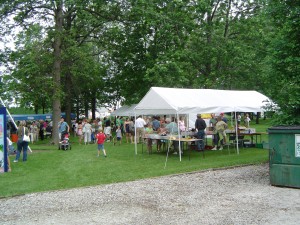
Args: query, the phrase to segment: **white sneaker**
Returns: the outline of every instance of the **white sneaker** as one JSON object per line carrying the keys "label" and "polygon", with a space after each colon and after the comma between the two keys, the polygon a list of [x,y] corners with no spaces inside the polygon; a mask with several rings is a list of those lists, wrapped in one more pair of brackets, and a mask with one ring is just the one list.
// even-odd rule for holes
{"label": "white sneaker", "polygon": [[17,160],[12,161],[15,162],[15,163],[19,161]]}
{"label": "white sneaker", "polygon": [[219,150],[223,150],[223,146],[222,148],[221,146]]}
{"label": "white sneaker", "polygon": [[212,151],[216,150],[217,150],[217,149],[216,145],[215,147],[210,150],[214,150]]}

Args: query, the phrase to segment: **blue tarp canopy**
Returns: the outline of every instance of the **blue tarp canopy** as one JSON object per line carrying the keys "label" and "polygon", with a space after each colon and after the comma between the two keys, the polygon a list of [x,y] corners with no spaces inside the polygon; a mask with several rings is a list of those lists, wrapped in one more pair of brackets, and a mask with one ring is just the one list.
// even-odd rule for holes
{"label": "blue tarp canopy", "polygon": [[[29,120],[31,121],[36,120],[52,120],[52,114],[22,114],[16,115],[18,114],[14,115],[13,114],[11,115],[14,121]],[[76,117],[77,116],[73,113],[71,113],[71,119],[75,119]],[[65,113],[61,113],[61,116],[65,117]]]}

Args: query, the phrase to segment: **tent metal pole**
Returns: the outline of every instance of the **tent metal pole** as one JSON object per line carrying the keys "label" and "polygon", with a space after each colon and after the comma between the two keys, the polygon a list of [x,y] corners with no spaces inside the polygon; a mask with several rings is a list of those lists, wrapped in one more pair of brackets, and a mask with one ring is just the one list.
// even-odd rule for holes
{"label": "tent metal pole", "polygon": [[176,112],[177,116],[177,127],[178,131],[179,143],[179,152],[180,162],[181,160],[181,136],[179,126],[179,116],[178,111]]}
{"label": "tent metal pole", "polygon": [[135,144],[135,153],[137,156],[137,146],[136,133],[136,112],[134,115],[135,120],[134,123],[135,137],[134,136]]}
{"label": "tent metal pole", "polygon": [[239,150],[238,135],[238,129],[237,118],[236,109],[234,113],[235,113],[235,128],[236,136],[237,150],[237,154],[239,154]]}

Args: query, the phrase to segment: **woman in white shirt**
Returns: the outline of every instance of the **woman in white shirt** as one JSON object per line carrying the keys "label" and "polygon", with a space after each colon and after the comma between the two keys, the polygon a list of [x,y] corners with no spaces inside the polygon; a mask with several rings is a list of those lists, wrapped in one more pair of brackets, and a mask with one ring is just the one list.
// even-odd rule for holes
{"label": "woman in white shirt", "polygon": [[83,127],[84,138],[84,142],[85,144],[89,144],[91,142],[92,126],[89,122],[89,120],[87,120]]}

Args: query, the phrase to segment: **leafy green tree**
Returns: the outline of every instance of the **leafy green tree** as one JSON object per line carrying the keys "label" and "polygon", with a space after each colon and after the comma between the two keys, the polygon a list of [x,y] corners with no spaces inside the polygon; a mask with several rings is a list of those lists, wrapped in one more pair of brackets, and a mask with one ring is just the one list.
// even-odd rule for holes
{"label": "leafy green tree", "polygon": [[300,47],[300,1],[286,0],[276,0],[268,2],[268,14],[272,20],[274,27],[273,38],[271,39],[270,52],[266,62],[270,65],[267,69],[269,84],[269,93],[271,97],[278,105],[282,113],[278,115],[276,122],[278,124],[300,124]]}
{"label": "leafy green tree", "polygon": [[[7,86],[7,90],[11,94],[20,105],[26,108],[32,108],[37,114],[41,109],[42,113],[51,111],[49,106],[51,102],[49,96],[51,96],[51,70],[53,62],[51,54],[49,52],[45,42],[43,44],[39,41],[42,37],[41,32],[41,28],[37,25],[31,25],[26,31],[22,32],[18,35],[18,40],[16,44],[17,51],[11,53],[9,60],[11,64],[11,76],[4,76],[5,81],[11,84]],[[10,82],[12,81],[18,81],[16,82]]]}
{"label": "leafy green tree", "polygon": [[[45,29],[46,34],[51,32],[50,41],[52,38],[53,60],[53,69],[51,75],[52,82],[51,86],[52,90],[52,98],[53,120],[54,124],[57,124],[59,120],[61,111],[61,63],[61,50],[63,31],[63,13],[64,1],[60,0],[48,1],[19,0],[13,1],[4,0],[0,6],[0,18],[2,22],[1,30],[5,31],[5,33],[11,33],[17,25],[24,30],[25,30],[32,25],[38,24]],[[57,129],[53,129],[53,138],[55,143],[58,143]],[[11,22],[12,19],[14,23]]]}
{"label": "leafy green tree", "polygon": [[[121,85],[122,93],[126,100],[131,102],[137,102],[141,99],[151,86],[231,89],[255,89],[260,90],[263,83],[258,73],[261,73],[261,62],[265,55],[260,53],[266,51],[262,41],[262,34],[263,24],[258,16],[263,6],[263,1],[225,1],[221,0],[201,1],[158,1],[130,1],[131,8],[124,13],[122,26],[117,26],[111,31],[112,49],[112,61],[116,64],[115,73],[116,82],[126,83],[127,85]],[[137,88],[136,83],[142,83],[144,88]]]}
{"label": "leafy green tree", "polygon": [[[97,39],[101,34],[106,21],[112,20],[112,15],[109,9],[114,9],[116,4],[105,1],[88,2],[84,1],[68,0],[64,1],[60,0],[46,1],[16,0],[18,1],[4,1],[0,7],[1,12],[0,16],[3,22],[2,30],[9,34],[9,29],[19,26],[24,30],[30,27],[38,24],[42,29],[44,37],[40,39],[40,44],[51,43],[48,51],[44,47],[45,53],[40,52],[41,54],[50,53],[52,57],[52,68],[50,73],[45,73],[42,68],[37,66],[34,58],[30,56],[32,48],[27,48],[25,53],[27,62],[23,64],[21,63],[26,61],[20,57],[18,68],[14,72],[14,76],[21,79],[17,81],[23,83],[27,79],[30,73],[32,79],[34,77],[35,81],[30,82],[33,87],[33,82],[39,83],[40,74],[50,74],[50,80],[51,84],[49,86],[51,93],[48,95],[52,102],[53,119],[53,123],[57,124],[60,118],[61,109],[67,110],[67,121],[70,122],[70,113],[72,109],[72,104],[74,100],[80,98],[74,94],[73,87],[80,84],[73,82],[77,80],[71,72],[76,70],[75,62],[82,61],[86,62],[92,57],[87,57],[86,60],[77,57],[72,50],[76,48],[83,50],[82,46],[86,43]],[[83,71],[85,75],[92,71],[86,80],[89,85],[83,86],[85,91],[90,91],[87,95],[81,95],[87,98],[91,97],[93,104],[94,109],[96,102],[95,100],[101,86],[97,86],[91,79],[96,77],[93,69],[97,67],[93,65],[89,70]],[[25,101],[33,96],[27,94],[30,86],[28,86],[26,90],[25,85],[23,90],[19,89]],[[53,129],[53,133],[54,143],[58,142],[57,129]],[[9,27],[12,18],[15,22]],[[80,69],[76,74],[82,74]]]}

